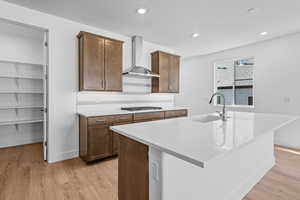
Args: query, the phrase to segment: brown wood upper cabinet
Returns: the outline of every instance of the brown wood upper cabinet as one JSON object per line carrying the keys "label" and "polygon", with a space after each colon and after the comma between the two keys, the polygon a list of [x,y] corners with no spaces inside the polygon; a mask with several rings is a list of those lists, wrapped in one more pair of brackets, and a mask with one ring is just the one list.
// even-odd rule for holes
{"label": "brown wood upper cabinet", "polygon": [[85,32],[81,32],[78,34],[79,42],[79,71],[80,76],[79,87],[80,91],[122,91],[122,48],[124,42]]}
{"label": "brown wood upper cabinet", "polygon": [[179,76],[180,58],[179,56],[160,51],[156,51],[156,52],[151,53],[152,59],[152,71],[155,73],[161,74],[159,78],[152,78],[152,92],[155,93],[179,93]]}

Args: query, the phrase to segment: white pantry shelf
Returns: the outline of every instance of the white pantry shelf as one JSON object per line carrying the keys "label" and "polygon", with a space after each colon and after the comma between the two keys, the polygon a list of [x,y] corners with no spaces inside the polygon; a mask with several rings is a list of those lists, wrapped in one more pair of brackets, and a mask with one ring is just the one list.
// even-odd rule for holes
{"label": "white pantry shelf", "polygon": [[43,80],[43,78],[41,77],[36,77],[22,76],[14,76],[4,75],[0,75],[0,78],[4,78],[15,79],[26,79],[39,80]]}
{"label": "white pantry shelf", "polygon": [[33,119],[31,120],[23,120],[7,121],[3,121],[1,122],[0,120],[0,126],[8,125],[12,125],[25,124],[38,123],[43,122],[43,119]]}
{"label": "white pantry shelf", "polygon": [[19,90],[13,91],[14,90],[10,91],[0,91],[0,94],[43,94],[43,92],[41,91],[31,91],[27,90],[29,91],[23,90]]}
{"label": "white pantry shelf", "polygon": [[28,65],[40,67],[43,67],[43,64],[35,63],[22,62],[16,61],[1,60],[0,59],[0,63],[8,63],[13,64]]}
{"label": "white pantry shelf", "polygon": [[17,105],[15,106],[0,106],[0,110],[3,109],[1,110],[6,109],[23,109],[38,108],[43,108],[43,106],[41,105],[27,105],[21,106],[23,105],[19,106]]}

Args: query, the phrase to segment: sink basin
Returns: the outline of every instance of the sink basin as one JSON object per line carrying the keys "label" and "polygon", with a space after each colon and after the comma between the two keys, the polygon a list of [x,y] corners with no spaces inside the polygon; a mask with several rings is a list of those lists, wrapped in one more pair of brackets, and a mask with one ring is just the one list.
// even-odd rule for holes
{"label": "sink basin", "polygon": [[208,114],[206,115],[196,116],[191,119],[194,121],[205,123],[209,122],[214,121],[220,120],[222,118],[217,114]]}

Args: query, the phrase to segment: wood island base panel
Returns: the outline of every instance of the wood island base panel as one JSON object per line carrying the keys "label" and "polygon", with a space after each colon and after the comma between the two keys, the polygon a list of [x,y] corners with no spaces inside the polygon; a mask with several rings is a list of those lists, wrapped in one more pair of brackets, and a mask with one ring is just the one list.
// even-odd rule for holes
{"label": "wood island base panel", "polygon": [[120,136],[120,150],[118,168],[118,192],[119,200],[149,200],[149,169],[148,150],[149,150],[148,146],[128,138],[124,136]]}

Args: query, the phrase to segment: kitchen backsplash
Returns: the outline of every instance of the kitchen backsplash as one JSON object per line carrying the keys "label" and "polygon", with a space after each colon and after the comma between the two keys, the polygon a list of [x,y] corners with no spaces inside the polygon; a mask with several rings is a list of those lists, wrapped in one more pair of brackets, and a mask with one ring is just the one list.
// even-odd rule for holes
{"label": "kitchen backsplash", "polygon": [[77,95],[77,110],[86,109],[105,109],[103,110],[112,109],[120,109],[120,107],[135,106],[174,106],[174,94],[154,94],[130,93],[122,92],[124,93],[112,92],[79,92]]}

